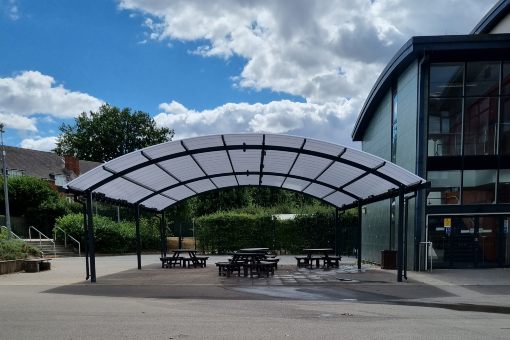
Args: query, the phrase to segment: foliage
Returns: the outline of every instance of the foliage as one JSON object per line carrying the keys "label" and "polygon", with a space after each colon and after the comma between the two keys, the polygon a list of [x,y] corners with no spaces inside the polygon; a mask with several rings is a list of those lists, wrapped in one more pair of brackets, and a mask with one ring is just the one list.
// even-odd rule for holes
{"label": "foliage", "polygon": [[166,128],[158,128],[153,118],[148,114],[142,111],[133,111],[129,108],[122,109],[106,104],[101,106],[97,112],[83,113],[75,119],[75,125],[63,124],[59,128],[61,132],[57,140],[55,152],[60,155],[72,155],[80,159],[100,162],[104,162],[141,148],[171,140],[174,134],[173,130]]}
{"label": "foliage", "polygon": [[[28,223],[38,227],[38,229],[44,230],[53,227],[56,218],[63,215],[74,211],[78,211],[79,206],[74,203],[69,203],[57,192],[50,186],[49,182],[35,177],[25,176],[9,177],[8,182],[10,213],[13,216],[24,216]],[[4,195],[0,195],[0,212],[5,213]],[[0,178],[0,186],[3,186],[3,178]]]}
{"label": "foliage", "polygon": [[28,245],[24,242],[19,240],[7,240],[7,232],[3,227],[0,231],[0,260],[9,260],[24,259],[30,256],[36,257],[40,257],[41,253],[38,249]]}
{"label": "foliage", "polygon": [[[136,249],[136,243],[135,226],[134,222],[128,221],[123,221],[118,223],[106,217],[94,215],[93,220],[96,251],[103,253],[123,253],[134,252]],[[159,249],[160,244],[159,233],[159,220],[152,218],[141,218],[140,224],[141,244],[143,250],[152,250]],[[57,219],[56,225],[78,240],[85,245],[84,219],[82,214],[68,214]],[[57,233],[58,238],[63,236]]]}
{"label": "foliage", "polygon": [[[220,212],[200,217],[195,220],[196,226],[196,234],[201,250],[205,252],[218,253],[224,253],[246,247],[266,247],[291,253],[301,253],[303,248],[316,247],[335,247],[335,223],[334,210],[325,210],[305,215],[297,215],[295,219],[289,220],[273,220],[272,215],[260,210],[254,214],[238,211]],[[338,224],[348,230],[356,226],[356,217],[351,211],[340,216]],[[342,246],[343,252],[349,252],[355,240],[339,233],[338,237],[338,247]]]}

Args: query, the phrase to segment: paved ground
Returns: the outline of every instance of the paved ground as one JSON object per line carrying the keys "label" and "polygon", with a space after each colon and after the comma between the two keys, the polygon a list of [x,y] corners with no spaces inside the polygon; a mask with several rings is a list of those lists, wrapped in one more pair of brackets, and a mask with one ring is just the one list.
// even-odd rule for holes
{"label": "paved ground", "polygon": [[[143,259],[143,270],[137,271],[135,256],[101,257],[97,259],[98,284],[94,284],[84,281],[84,260],[77,258],[53,260],[52,271],[37,273],[23,273],[0,276],[0,339],[220,339],[229,338],[252,339],[277,339],[282,338],[305,339],[372,339],[417,338],[510,339],[510,269],[460,270],[438,270],[431,273],[409,273],[409,282],[395,283],[395,273],[367,266],[359,273],[352,259],[343,259],[344,266],[332,271],[296,269],[293,257],[282,257],[281,264],[274,277],[260,279],[219,277],[213,264],[204,269],[161,269],[156,255],[145,255]],[[213,258],[211,264],[223,258]]]}

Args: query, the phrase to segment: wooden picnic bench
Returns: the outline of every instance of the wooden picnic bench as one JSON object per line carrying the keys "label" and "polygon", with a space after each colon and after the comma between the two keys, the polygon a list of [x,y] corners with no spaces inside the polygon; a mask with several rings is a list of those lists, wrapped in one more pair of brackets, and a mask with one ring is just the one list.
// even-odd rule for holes
{"label": "wooden picnic bench", "polygon": [[341,256],[324,256],[322,258],[324,265],[323,264],[324,269],[335,268],[339,268],[339,263],[341,259]]}
{"label": "wooden picnic bench", "polygon": [[183,266],[189,268],[193,265],[194,269],[195,268],[198,266],[202,267],[200,268],[205,268],[206,266],[206,262],[209,258],[210,257],[202,256],[193,256],[195,257],[183,258],[182,259]]}
{"label": "wooden picnic bench", "polygon": [[217,268],[218,266],[219,276],[225,276],[230,277],[230,275],[237,270],[238,276],[240,276],[241,266],[239,263],[227,262],[217,262],[216,264]]}
{"label": "wooden picnic bench", "polygon": [[160,259],[162,263],[162,268],[167,268],[174,267],[178,264],[180,266],[182,266],[182,263],[184,258],[182,257],[178,257],[171,256],[167,257],[161,257]]}
{"label": "wooden picnic bench", "polygon": [[317,256],[296,256],[297,264],[298,268],[304,267],[308,268],[312,268],[313,264],[313,263],[315,260],[316,268],[318,268],[320,267],[320,263],[321,257]]}

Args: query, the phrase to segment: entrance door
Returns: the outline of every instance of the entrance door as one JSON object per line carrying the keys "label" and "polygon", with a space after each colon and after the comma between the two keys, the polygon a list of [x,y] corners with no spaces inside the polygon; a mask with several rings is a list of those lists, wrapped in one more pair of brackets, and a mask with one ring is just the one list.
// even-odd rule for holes
{"label": "entrance door", "polygon": [[435,267],[450,268],[485,267],[498,267],[510,265],[510,238],[508,237],[510,220],[510,216],[492,215],[484,215],[474,216],[429,216],[428,223],[428,235],[429,239],[432,243],[432,249],[431,253]]}
{"label": "entrance door", "polygon": [[475,266],[477,249],[477,244],[475,236],[475,231],[476,221],[474,217],[464,216],[429,216],[428,223],[429,241],[432,241],[431,255],[434,263],[434,267],[447,268],[458,268],[471,267]]}

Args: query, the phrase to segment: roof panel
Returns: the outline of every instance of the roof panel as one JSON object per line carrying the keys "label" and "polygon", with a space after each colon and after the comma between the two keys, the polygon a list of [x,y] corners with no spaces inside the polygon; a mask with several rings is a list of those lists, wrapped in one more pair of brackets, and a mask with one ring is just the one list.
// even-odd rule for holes
{"label": "roof panel", "polygon": [[259,172],[260,170],[261,150],[248,150],[244,151],[240,150],[231,150],[230,153],[235,172],[246,172],[247,170],[251,172]]}
{"label": "roof panel", "polygon": [[264,159],[264,167],[263,172],[274,172],[278,173],[287,174],[289,171],[296,157],[296,153],[289,152],[268,150]]}
{"label": "roof panel", "polygon": [[342,193],[337,191],[330,195],[324,198],[324,200],[336,206],[340,207],[343,205],[347,205],[353,203],[354,203],[354,199],[351,197]]}
{"label": "roof panel", "polygon": [[262,185],[274,187],[280,187],[285,177],[268,175],[264,175],[262,178]]}
{"label": "roof panel", "polygon": [[204,136],[187,139],[182,140],[183,144],[190,150],[194,150],[204,148],[214,147],[218,146],[222,146],[223,144],[221,137],[221,135],[212,135],[208,136]]}
{"label": "roof panel", "polygon": [[266,134],[265,144],[268,145],[287,147],[294,148],[300,148],[304,140],[304,138],[300,137],[284,135],[280,135]]}
{"label": "roof panel", "polygon": [[174,141],[172,142],[159,144],[143,149],[144,153],[148,155],[152,159],[158,158],[186,151],[179,141]]}
{"label": "roof panel", "polygon": [[253,134],[249,133],[247,134],[230,134],[224,135],[225,143],[228,145],[243,145],[243,143],[246,143],[246,145],[262,145],[263,138],[263,134]]}
{"label": "roof panel", "polygon": [[223,177],[218,177],[212,178],[212,180],[216,185],[218,188],[222,188],[227,187],[237,186],[237,182],[234,176],[221,176]]}
{"label": "roof panel", "polygon": [[135,203],[140,199],[153,193],[153,191],[148,190],[144,188],[134,184],[126,180],[121,178],[116,179],[107,183],[93,192],[98,193],[102,193],[107,197],[113,199],[126,201],[130,203]]}
{"label": "roof panel", "polygon": [[141,203],[144,206],[148,208],[159,210],[161,210],[177,202],[161,195],[156,195],[146,200]]}
{"label": "roof panel", "polygon": [[362,151],[351,149],[347,149],[347,151],[343,154],[342,158],[345,159],[349,160],[364,166],[371,168],[373,168],[385,162],[384,160],[376,156],[366,153]]}
{"label": "roof panel", "polygon": [[410,185],[422,181],[420,177],[392,163],[387,162],[384,166],[377,170],[379,172],[389,176],[389,177],[397,179],[405,185]]}
{"label": "roof panel", "polygon": [[304,149],[307,150],[323,153],[333,156],[337,156],[341,153],[346,148],[340,145],[337,145],[326,142],[316,140],[312,139],[307,139],[307,141],[305,144]]}
{"label": "roof panel", "polygon": [[187,186],[182,185],[171,189],[164,192],[164,194],[165,194],[170,197],[177,200],[182,200],[194,195],[196,194],[191,190],[186,187]]}
{"label": "roof panel", "polygon": [[232,168],[226,151],[214,151],[216,152],[211,152],[200,154],[196,154],[195,158],[199,163],[205,172],[209,175],[220,174],[230,172],[232,172]]}
{"label": "roof panel", "polygon": [[257,175],[248,175],[250,176],[243,175],[239,175],[241,176],[237,176],[237,178],[239,182],[240,185],[258,185],[259,183],[259,176]]}
{"label": "roof panel", "polygon": [[366,172],[357,168],[352,167],[346,164],[335,162],[332,166],[325,171],[318,179],[318,180],[332,185],[336,187],[343,185],[351,180]]}
{"label": "roof panel", "polygon": [[357,196],[365,199],[367,197],[385,193],[392,189],[398,188],[389,182],[378,177],[372,174],[370,174],[344,188],[347,191]]}
{"label": "roof panel", "polygon": [[203,179],[205,180],[201,180],[194,182],[192,182],[188,184],[188,187],[194,190],[198,193],[199,193],[216,189],[216,188],[211,181],[212,180],[207,179]]}
{"label": "roof panel", "polygon": [[314,183],[313,183],[305,189],[304,192],[308,194],[316,197],[321,198],[335,190],[333,190],[325,186]]}
{"label": "roof panel", "polygon": [[193,159],[189,156],[184,156],[158,163],[168,171],[181,181],[183,181],[199,177],[206,176],[203,172],[197,165]]}
{"label": "roof panel", "polygon": [[163,188],[177,183],[177,181],[155,165],[151,165],[138,170],[137,170],[125,176],[126,178],[131,179],[137,182],[152,188],[157,191]]}
{"label": "roof panel", "polygon": [[143,156],[142,156],[140,151],[135,151],[112,160],[104,164],[105,167],[114,171],[118,172],[130,167],[149,161]]}
{"label": "roof panel", "polygon": [[314,156],[304,154],[300,154],[291,172],[291,174],[304,177],[311,179],[315,179],[331,162],[331,160]]}
{"label": "roof panel", "polygon": [[286,179],[282,187],[285,188],[292,190],[298,191],[302,191],[310,182],[290,177]]}
{"label": "roof panel", "polygon": [[102,166],[99,166],[86,173],[86,176],[84,175],[78,177],[68,184],[68,187],[75,190],[85,191],[86,190],[95,184],[111,176],[111,173],[103,170]]}

